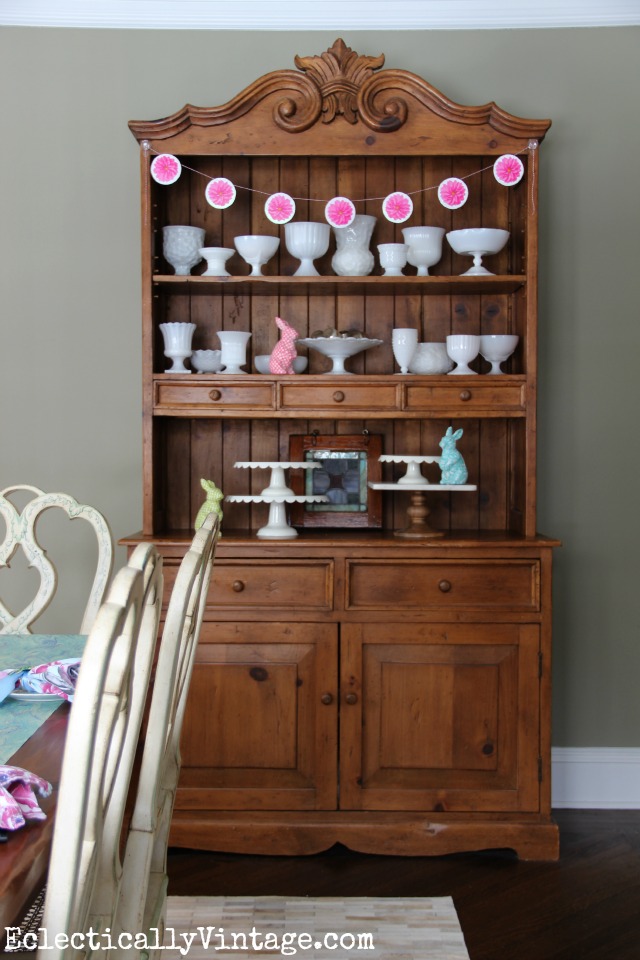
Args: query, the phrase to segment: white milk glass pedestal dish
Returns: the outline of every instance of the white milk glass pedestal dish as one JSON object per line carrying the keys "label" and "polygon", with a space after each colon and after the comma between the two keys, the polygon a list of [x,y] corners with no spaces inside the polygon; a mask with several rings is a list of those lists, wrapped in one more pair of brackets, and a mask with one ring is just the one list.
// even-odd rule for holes
{"label": "white milk glass pedestal dish", "polygon": [[407,466],[406,473],[396,481],[396,485],[428,485],[429,481],[424,476],[421,471],[421,463],[438,463],[440,458],[436,455],[390,455],[382,455],[378,458],[381,463],[401,463]]}
{"label": "white milk glass pedestal dish", "polygon": [[239,503],[269,503],[268,523],[257,531],[257,537],[264,539],[288,539],[298,537],[297,531],[287,521],[285,503],[328,503],[328,497],[321,495],[296,495],[286,484],[284,471],[288,469],[301,469],[310,470],[320,468],[320,463],[308,462],[239,461],[234,464],[234,468],[263,469],[272,470],[268,486],[257,495],[231,495],[224,498],[230,502]]}
{"label": "white milk glass pedestal dish", "polygon": [[239,331],[220,331],[217,335],[221,345],[221,355],[220,360],[223,367],[222,374],[241,374],[245,372],[242,368],[246,362],[246,346],[251,336],[251,332]]}
{"label": "white milk glass pedestal dish", "polygon": [[205,240],[205,229],[186,225],[170,225],[163,227],[163,254],[165,259],[174,269],[176,275],[185,276],[190,274],[192,267],[199,263],[202,258],[200,252]]}
{"label": "white milk glass pedestal dish", "polygon": [[333,365],[331,370],[326,372],[330,374],[351,375],[351,372],[345,369],[345,360],[358,353],[373,347],[381,345],[384,341],[377,339],[370,339],[362,337],[316,337],[299,339],[297,343],[317,351],[332,360]]}
{"label": "white milk glass pedestal dish", "polygon": [[217,277],[230,276],[226,268],[226,261],[236,252],[234,248],[214,247],[203,247],[198,251],[207,262],[207,269],[201,276],[213,276]]}
{"label": "white milk glass pedestal dish", "polygon": [[474,256],[473,266],[462,274],[462,276],[470,276],[493,275],[482,263],[482,257],[489,255],[496,254],[502,250],[509,238],[509,231],[495,228],[466,228],[447,233],[447,240],[454,251],[461,255]]}
{"label": "white milk glass pedestal dish", "polygon": [[313,261],[325,255],[328,249],[330,240],[330,227],[328,223],[306,222],[293,222],[285,224],[285,243],[287,251],[294,257],[300,260],[300,264],[293,276],[319,276],[319,272],[314,265]]}
{"label": "white milk glass pedestal dish", "polygon": [[417,330],[409,328],[394,328],[392,331],[392,348],[395,360],[400,368],[400,374],[407,374],[409,371],[409,367],[416,351],[418,343],[418,335]]}
{"label": "white milk glass pedestal dish", "polygon": [[193,335],[196,329],[196,324],[181,322],[167,322],[159,325],[165,345],[164,354],[173,361],[172,366],[165,372],[173,374],[188,374],[192,373],[184,366],[184,361],[193,354],[191,347]]}

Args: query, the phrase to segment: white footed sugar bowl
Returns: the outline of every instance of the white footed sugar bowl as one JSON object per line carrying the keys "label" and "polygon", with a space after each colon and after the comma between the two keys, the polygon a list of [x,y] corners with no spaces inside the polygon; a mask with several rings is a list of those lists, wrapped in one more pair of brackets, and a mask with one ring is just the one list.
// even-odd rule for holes
{"label": "white footed sugar bowl", "polygon": [[418,344],[408,368],[410,373],[433,375],[448,373],[455,365],[448,355],[445,342],[423,342]]}

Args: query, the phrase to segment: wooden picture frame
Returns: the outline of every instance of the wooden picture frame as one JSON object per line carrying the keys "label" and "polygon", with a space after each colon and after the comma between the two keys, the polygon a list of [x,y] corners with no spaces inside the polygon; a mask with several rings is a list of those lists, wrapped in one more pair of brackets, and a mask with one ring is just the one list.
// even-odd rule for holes
{"label": "wooden picture frame", "polygon": [[382,499],[380,491],[370,490],[368,482],[380,482],[381,466],[379,459],[382,449],[382,436],[365,433],[354,435],[291,435],[290,440],[290,458],[292,462],[321,461],[327,469],[290,471],[289,480],[292,489],[297,495],[325,494],[333,498],[331,503],[293,504],[291,508],[291,524],[301,527],[349,528],[356,527],[382,527]]}

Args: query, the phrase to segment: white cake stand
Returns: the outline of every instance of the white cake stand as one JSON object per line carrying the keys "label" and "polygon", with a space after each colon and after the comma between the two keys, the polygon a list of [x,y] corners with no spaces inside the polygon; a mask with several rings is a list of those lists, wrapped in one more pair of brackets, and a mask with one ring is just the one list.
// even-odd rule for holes
{"label": "white cake stand", "polygon": [[297,495],[286,485],[284,471],[288,469],[316,469],[322,465],[315,462],[238,461],[233,465],[237,468],[260,469],[271,469],[270,483],[257,495],[229,495],[224,499],[237,503],[270,503],[268,523],[257,531],[257,537],[268,539],[285,539],[298,537],[297,531],[288,524],[285,503],[328,503],[328,497],[321,495]]}
{"label": "white cake stand", "polygon": [[423,463],[439,463],[440,456],[400,455],[387,454],[389,455],[382,455],[378,458],[381,463],[400,463],[407,464],[407,469],[405,474],[396,481],[397,484],[408,485],[428,485],[429,481],[425,478],[421,472],[420,465]]}
{"label": "white cake stand", "polygon": [[434,529],[428,522],[429,511],[426,501],[426,491],[477,491],[477,485],[471,484],[431,484],[424,482],[415,484],[407,483],[383,483],[369,482],[368,486],[372,489],[394,491],[411,491],[411,502],[407,510],[407,518],[408,524],[406,528],[395,530],[394,535],[399,537],[415,539],[431,538],[444,536],[444,531]]}

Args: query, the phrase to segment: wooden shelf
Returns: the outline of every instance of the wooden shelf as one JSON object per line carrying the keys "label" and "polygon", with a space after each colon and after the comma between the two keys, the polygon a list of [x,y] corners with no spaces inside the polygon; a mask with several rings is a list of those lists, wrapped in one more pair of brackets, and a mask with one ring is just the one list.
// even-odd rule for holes
{"label": "wooden shelf", "polygon": [[296,294],[328,296],[334,293],[360,295],[407,293],[417,293],[427,295],[507,294],[515,292],[526,284],[526,277],[522,275],[395,277],[376,276],[360,277],[348,277],[326,276],[314,277],[268,276],[257,277],[243,276],[215,277],[195,276],[182,276],[155,274],[152,279],[154,284],[190,294],[255,293],[292,295]]}

